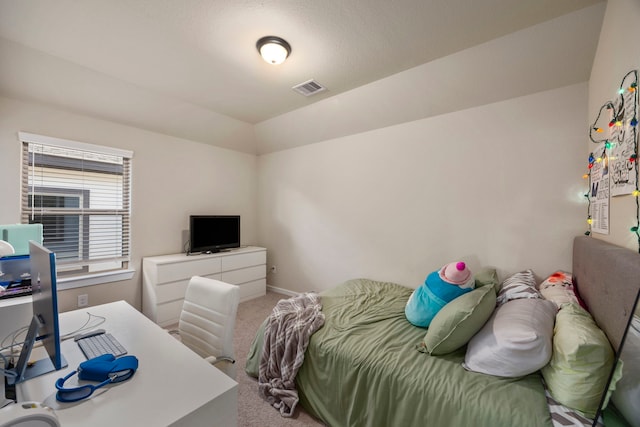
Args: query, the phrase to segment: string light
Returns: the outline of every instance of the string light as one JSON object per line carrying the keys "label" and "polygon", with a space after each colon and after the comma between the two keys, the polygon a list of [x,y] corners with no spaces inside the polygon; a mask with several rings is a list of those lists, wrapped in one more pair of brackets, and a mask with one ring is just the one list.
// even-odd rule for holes
{"label": "string light", "polygon": [[[612,150],[614,144],[624,141],[620,138],[627,138],[629,132],[611,131],[609,138],[602,138],[603,129],[598,124],[604,110],[608,110],[611,118],[608,123],[609,129],[622,127],[626,116],[634,114],[628,122],[629,127],[628,131],[632,131],[633,143],[632,152],[628,158],[629,163],[635,166],[635,190],[631,192],[636,202],[636,224],[630,228],[631,232],[636,234],[638,242],[638,249],[640,253],[640,198],[639,167],[637,159],[638,145],[637,127],[638,123],[637,115],[638,101],[638,70],[631,70],[624,76],[618,89],[619,101],[616,103],[608,101],[600,107],[597,116],[590,129],[589,137],[592,142],[598,144],[604,143],[604,148],[601,156],[594,158],[593,152],[589,155],[588,164],[588,172],[582,176],[588,180],[589,189],[591,189],[591,171],[595,163],[601,163],[608,150]],[[584,195],[588,202],[587,215],[587,223],[590,227],[584,234],[588,236],[591,234],[591,227],[593,220],[591,213],[591,198],[588,193]],[[625,95],[627,91],[633,95],[633,111],[625,110]],[[625,85],[625,83],[630,76],[634,79],[631,84]],[[609,161],[615,160],[613,156],[609,156]],[[614,142],[608,139],[613,138]]]}

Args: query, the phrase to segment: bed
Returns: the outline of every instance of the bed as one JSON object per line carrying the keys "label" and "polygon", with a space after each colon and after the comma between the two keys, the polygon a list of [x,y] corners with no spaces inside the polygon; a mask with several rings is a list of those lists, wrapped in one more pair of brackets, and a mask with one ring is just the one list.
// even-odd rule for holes
{"label": "bed", "polygon": [[[457,426],[466,425],[489,426],[551,426],[563,417],[589,425],[591,420],[576,415],[549,397],[539,371],[512,379],[467,371],[464,366],[466,346],[445,354],[434,356],[419,350],[426,331],[407,322],[403,311],[413,289],[396,284],[356,278],[321,294],[322,310],[325,317],[324,326],[312,335],[295,380],[300,402],[307,411],[330,426]],[[640,286],[640,255],[586,236],[581,236],[574,239],[573,279],[578,291],[598,324],[606,334],[617,356],[633,313]],[[263,328],[257,332],[247,359],[246,372],[257,378],[262,344]]]}

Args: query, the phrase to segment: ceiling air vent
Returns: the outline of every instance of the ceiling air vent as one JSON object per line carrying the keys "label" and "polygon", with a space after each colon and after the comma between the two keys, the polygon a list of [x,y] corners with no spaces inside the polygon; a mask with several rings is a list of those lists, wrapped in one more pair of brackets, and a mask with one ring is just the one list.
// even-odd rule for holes
{"label": "ceiling air vent", "polygon": [[312,79],[292,87],[293,90],[305,96],[310,96],[328,89],[324,86]]}

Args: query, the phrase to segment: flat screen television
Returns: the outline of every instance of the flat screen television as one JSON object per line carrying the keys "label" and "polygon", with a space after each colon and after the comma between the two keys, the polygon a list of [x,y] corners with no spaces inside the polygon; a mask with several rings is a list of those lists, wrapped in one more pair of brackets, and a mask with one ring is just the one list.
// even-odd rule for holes
{"label": "flat screen television", "polygon": [[240,215],[191,215],[189,232],[190,242],[190,253],[211,253],[234,248],[240,247]]}
{"label": "flat screen television", "polygon": [[[62,354],[58,315],[57,292],[57,274],[55,253],[33,241],[29,241],[29,253],[32,295],[33,317],[15,369],[16,376],[8,379],[9,384],[18,383],[43,374],[66,367],[67,363]],[[32,349],[36,340],[40,340],[47,353],[48,357],[32,363],[29,359]]]}

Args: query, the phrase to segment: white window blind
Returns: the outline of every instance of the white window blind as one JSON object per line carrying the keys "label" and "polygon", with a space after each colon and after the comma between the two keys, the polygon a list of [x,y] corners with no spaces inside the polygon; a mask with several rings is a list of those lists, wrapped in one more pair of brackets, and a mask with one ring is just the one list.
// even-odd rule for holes
{"label": "white window blind", "polygon": [[22,223],[43,223],[43,245],[56,253],[59,276],[84,275],[90,273],[127,268],[130,257],[130,218],[131,152],[77,142],[20,132],[19,136],[23,144],[22,171]]}

